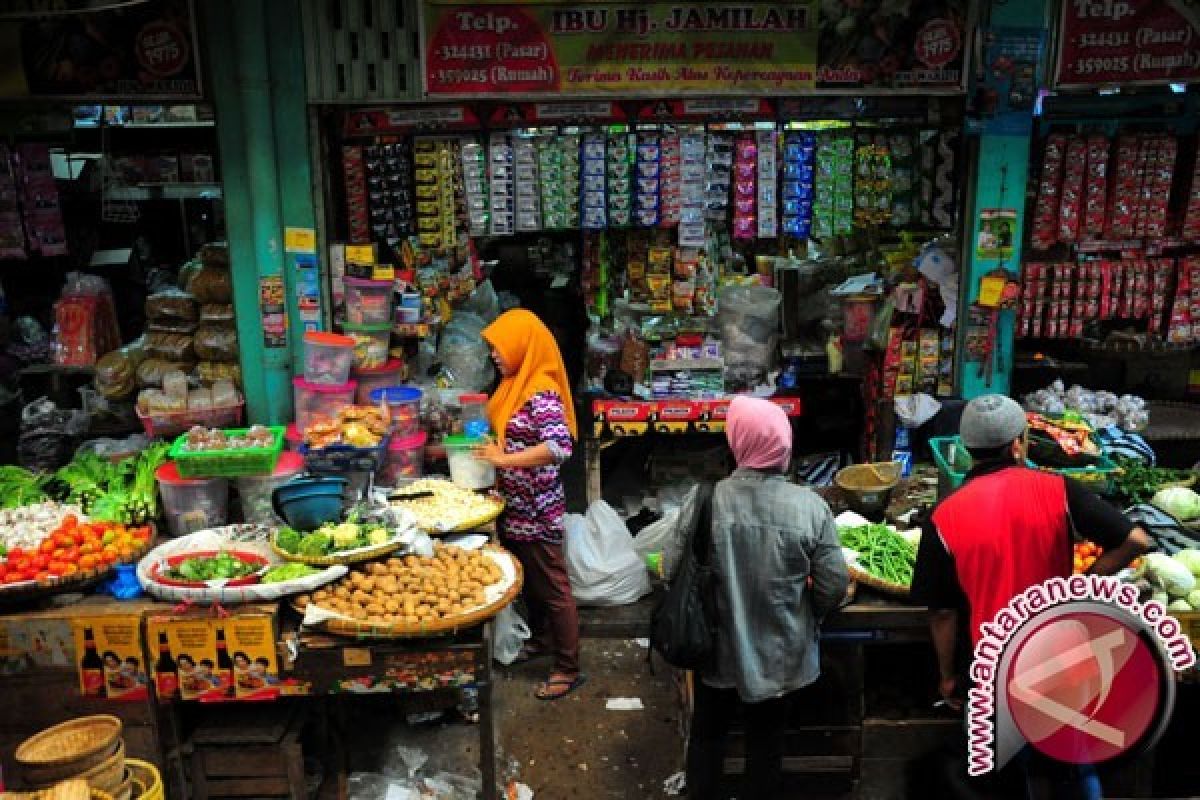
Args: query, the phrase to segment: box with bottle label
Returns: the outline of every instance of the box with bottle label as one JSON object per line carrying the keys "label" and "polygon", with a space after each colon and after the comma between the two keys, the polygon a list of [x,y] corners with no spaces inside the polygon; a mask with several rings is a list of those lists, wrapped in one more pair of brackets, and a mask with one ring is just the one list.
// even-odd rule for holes
{"label": "box with bottle label", "polygon": [[145,700],[149,697],[148,678],[141,637],[141,616],[136,614],[110,614],[96,617],[76,617],[71,620],[81,694],[85,697],[95,699]]}
{"label": "box with bottle label", "polygon": [[151,653],[154,683],[159,702],[168,702],[174,699],[203,702],[270,699],[279,696],[279,670],[276,652],[276,622],[274,609],[250,607],[231,616],[219,619],[193,614],[165,616],[155,615],[147,619],[147,646]]}

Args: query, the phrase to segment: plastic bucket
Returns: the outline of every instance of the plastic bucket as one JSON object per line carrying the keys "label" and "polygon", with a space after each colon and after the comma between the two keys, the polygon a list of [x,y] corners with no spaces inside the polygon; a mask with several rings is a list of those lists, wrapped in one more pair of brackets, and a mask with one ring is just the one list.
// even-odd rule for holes
{"label": "plastic bucket", "polygon": [[495,469],[491,464],[474,456],[474,449],[487,442],[487,438],[460,436],[447,436],[443,441],[451,478],[454,483],[465,488],[476,490],[489,488],[495,484]]}
{"label": "plastic bucket", "polygon": [[348,277],[344,281],[344,297],[347,323],[353,325],[376,326],[391,326],[393,319],[393,305],[392,300],[394,284],[390,281],[379,281]]}
{"label": "plastic bucket", "polygon": [[305,380],[313,384],[334,385],[345,384],[349,379],[350,369],[354,360],[355,340],[350,337],[326,332],[309,332],[304,335],[305,353]]}
{"label": "plastic bucket", "polygon": [[384,366],[374,369],[354,370],[352,374],[358,385],[355,398],[357,403],[361,405],[372,404],[371,395],[376,389],[398,386],[404,382],[405,363],[400,359],[392,358]]}
{"label": "plastic bucket", "polygon": [[239,477],[236,481],[236,485],[240,499],[244,521],[249,524],[278,525],[278,520],[272,507],[272,494],[275,488],[288,482],[303,472],[305,468],[303,455],[296,452],[286,452],[281,454],[272,475]]}
{"label": "plastic bucket", "polygon": [[391,431],[394,437],[405,438],[415,435],[420,429],[420,409],[423,392],[420,388],[404,386],[393,386],[374,390],[370,395],[371,404],[377,405],[387,403],[391,416]]}
{"label": "plastic bucket", "polygon": [[293,381],[294,387],[295,415],[296,425],[301,435],[312,424],[320,420],[329,421],[335,418],[340,409],[353,403],[357,385],[355,381],[349,381],[340,385],[315,384],[296,377]]}
{"label": "plastic bucket", "polygon": [[222,526],[227,523],[229,487],[228,478],[182,478],[174,461],[168,461],[158,468],[156,476],[170,535],[176,537],[204,529]]}
{"label": "plastic bucket", "polygon": [[391,325],[375,326],[359,326],[347,324],[343,326],[347,336],[353,340],[353,367],[357,369],[375,369],[386,365],[390,357]]}
{"label": "plastic bucket", "polygon": [[378,482],[387,487],[399,487],[422,477],[424,468],[424,453],[427,436],[423,431],[404,438],[393,438],[389,443],[386,459],[377,476]]}

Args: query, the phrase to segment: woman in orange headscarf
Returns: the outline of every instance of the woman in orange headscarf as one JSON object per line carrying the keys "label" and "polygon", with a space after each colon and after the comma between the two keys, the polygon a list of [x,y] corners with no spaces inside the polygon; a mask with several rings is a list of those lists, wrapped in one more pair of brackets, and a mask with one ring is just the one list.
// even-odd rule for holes
{"label": "woman in orange headscarf", "polygon": [[498,470],[497,487],[507,503],[500,527],[503,541],[522,563],[533,637],[518,658],[523,661],[553,653],[555,668],[535,694],[546,701],[565,696],[585,682],[579,667],[578,617],[563,554],[565,495],[558,468],[571,454],[578,431],[567,375],[560,351],[551,333],[533,313],[519,308],[505,313],[482,332],[502,378],[486,409],[497,441],[477,449],[477,455],[494,465]]}

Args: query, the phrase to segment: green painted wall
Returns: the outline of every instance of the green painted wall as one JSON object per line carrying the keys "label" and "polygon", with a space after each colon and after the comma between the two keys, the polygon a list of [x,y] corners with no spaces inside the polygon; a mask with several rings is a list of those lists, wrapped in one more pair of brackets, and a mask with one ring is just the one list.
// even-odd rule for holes
{"label": "green painted wall", "polygon": [[[964,245],[967,267],[963,270],[961,323],[958,327],[959,369],[958,384],[960,393],[967,398],[993,392],[1005,394],[1009,392],[1014,348],[1014,311],[1000,312],[990,385],[978,363],[967,361],[963,344],[967,308],[978,298],[980,278],[1001,265],[1015,275],[1020,274],[1021,246],[1025,221],[1025,196],[1029,165],[1031,135],[1004,135],[987,133],[980,136],[975,171],[974,194],[968,199],[967,210],[969,222],[965,227],[968,237]],[[979,211],[990,208],[1014,208],[1019,212],[1013,257],[1004,262],[976,257],[974,245],[979,231]],[[1048,9],[1053,8],[1052,0],[994,0],[985,6],[982,24],[1034,27],[1045,24]]]}
{"label": "green painted wall", "polygon": [[[202,16],[203,51],[209,71],[209,84],[216,115],[241,360],[249,421],[256,423],[282,424],[292,418],[291,370],[299,358],[301,329],[296,309],[293,256],[284,253],[284,227],[314,227],[304,82],[303,44],[299,26],[300,11],[296,0],[210,0],[196,5]],[[259,300],[260,280],[282,275],[289,310],[288,341],[284,347],[265,347]]]}

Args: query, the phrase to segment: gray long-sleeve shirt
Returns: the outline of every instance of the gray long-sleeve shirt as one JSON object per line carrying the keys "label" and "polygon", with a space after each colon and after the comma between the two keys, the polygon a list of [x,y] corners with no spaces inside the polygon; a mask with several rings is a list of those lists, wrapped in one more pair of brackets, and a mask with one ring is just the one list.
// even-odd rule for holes
{"label": "gray long-sleeve shirt", "polygon": [[[736,688],[742,701],[752,703],[776,697],[812,683],[819,676],[818,622],[842,602],[849,580],[833,517],[826,502],[813,492],[788,482],[783,475],[740,469],[715,486],[712,510],[713,569],[716,586],[717,642],[715,665],[701,674],[705,684],[717,688]],[[810,575],[814,581],[810,591],[806,583]]]}

